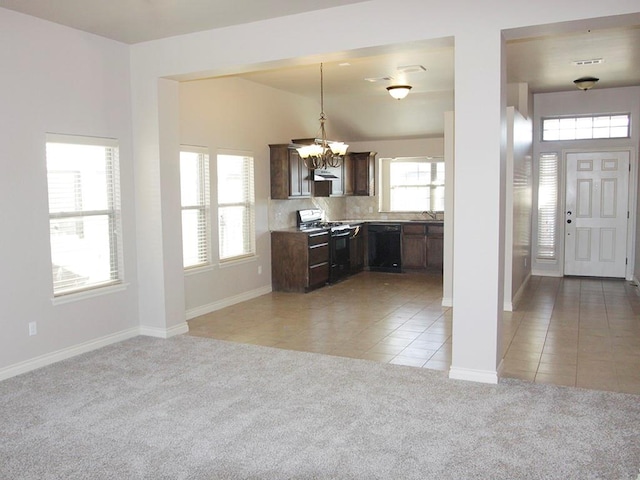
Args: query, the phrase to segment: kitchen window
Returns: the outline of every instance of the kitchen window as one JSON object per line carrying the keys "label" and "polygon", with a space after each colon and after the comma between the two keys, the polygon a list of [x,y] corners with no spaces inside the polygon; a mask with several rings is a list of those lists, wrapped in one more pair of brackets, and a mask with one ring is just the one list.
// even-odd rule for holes
{"label": "kitchen window", "polygon": [[217,160],[219,248],[220,261],[225,262],[255,255],[255,206],[254,183],[254,160],[252,156],[239,154],[218,154]]}
{"label": "kitchen window", "polygon": [[46,154],[53,289],[54,297],[120,283],[122,279],[122,257],[118,155],[118,142],[113,139],[47,134],[46,139]]}
{"label": "kitchen window", "polygon": [[408,157],[403,158],[381,158],[381,180],[382,184],[380,200],[380,210],[384,212],[403,212],[444,211],[445,164],[443,159],[438,159],[430,157]]}
{"label": "kitchen window", "polygon": [[205,266],[210,263],[210,199],[209,176],[209,156],[206,148],[198,147],[192,147],[182,146],[180,154],[180,171],[181,193],[182,223],[183,265],[185,269]]}
{"label": "kitchen window", "polygon": [[542,141],[554,141],[592,139],[625,138],[630,138],[630,114],[621,114],[617,115],[609,115],[564,117],[546,118],[542,120]]}

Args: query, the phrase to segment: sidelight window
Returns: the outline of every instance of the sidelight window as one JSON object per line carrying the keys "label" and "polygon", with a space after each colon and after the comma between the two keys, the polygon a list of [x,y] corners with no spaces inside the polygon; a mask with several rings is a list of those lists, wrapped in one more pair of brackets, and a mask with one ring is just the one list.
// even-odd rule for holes
{"label": "sidelight window", "polygon": [[236,154],[218,154],[217,159],[219,252],[221,262],[239,259],[255,255],[255,206],[254,183],[254,160],[252,156]]}
{"label": "sidelight window", "polygon": [[46,158],[49,208],[50,241],[54,297],[122,282],[121,234],[118,156],[118,142],[111,139],[49,134],[46,138]]}
{"label": "sidelight window", "polygon": [[536,258],[543,260],[556,260],[557,219],[558,199],[558,156],[554,153],[541,154],[539,159],[538,178],[537,226],[536,249]]}

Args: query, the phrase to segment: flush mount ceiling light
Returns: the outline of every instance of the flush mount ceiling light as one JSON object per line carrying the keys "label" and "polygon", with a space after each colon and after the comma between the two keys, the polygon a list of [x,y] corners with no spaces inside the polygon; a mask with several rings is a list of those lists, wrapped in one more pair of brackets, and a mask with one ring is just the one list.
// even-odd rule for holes
{"label": "flush mount ceiling light", "polygon": [[321,101],[320,128],[320,138],[316,138],[313,144],[303,146],[297,149],[300,156],[304,161],[306,166],[311,170],[320,169],[325,169],[328,167],[338,167],[343,159],[348,146],[342,142],[329,142],[326,135],[325,124],[327,118],[324,112],[323,68],[322,62],[320,65],[320,97]]}
{"label": "flush mount ceiling light", "polygon": [[394,98],[399,100],[405,98],[408,94],[412,87],[409,85],[393,85],[386,88],[390,95]]}
{"label": "flush mount ceiling light", "polygon": [[584,76],[586,77],[581,77],[575,80],[574,79],[574,84],[580,89],[584,91],[586,91],[592,88],[599,80],[599,78],[588,76]]}

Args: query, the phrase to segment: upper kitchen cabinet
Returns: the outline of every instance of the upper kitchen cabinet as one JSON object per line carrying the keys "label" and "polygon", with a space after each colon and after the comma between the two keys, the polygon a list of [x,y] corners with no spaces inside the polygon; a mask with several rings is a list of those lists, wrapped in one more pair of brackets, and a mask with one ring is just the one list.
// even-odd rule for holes
{"label": "upper kitchen cabinet", "polygon": [[344,171],[344,187],[345,195],[364,196],[373,196],[375,193],[375,162],[376,152],[350,152],[345,156]]}
{"label": "upper kitchen cabinet", "polygon": [[285,199],[311,196],[312,186],[313,180],[310,175],[310,171],[306,166],[304,162],[299,156],[294,146],[287,144],[270,145],[270,172],[271,194],[271,199]]}

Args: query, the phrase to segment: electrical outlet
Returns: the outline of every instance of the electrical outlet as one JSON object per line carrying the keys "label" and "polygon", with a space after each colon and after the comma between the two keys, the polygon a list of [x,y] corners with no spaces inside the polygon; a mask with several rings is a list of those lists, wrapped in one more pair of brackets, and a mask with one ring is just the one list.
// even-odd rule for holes
{"label": "electrical outlet", "polygon": [[37,326],[36,322],[30,322],[29,325],[29,335],[32,336],[37,334]]}
{"label": "electrical outlet", "polygon": [[262,273],[262,266],[258,266],[258,274],[261,275]]}
{"label": "electrical outlet", "polygon": [[369,213],[373,213],[373,207],[370,206],[368,209],[369,211]]}

